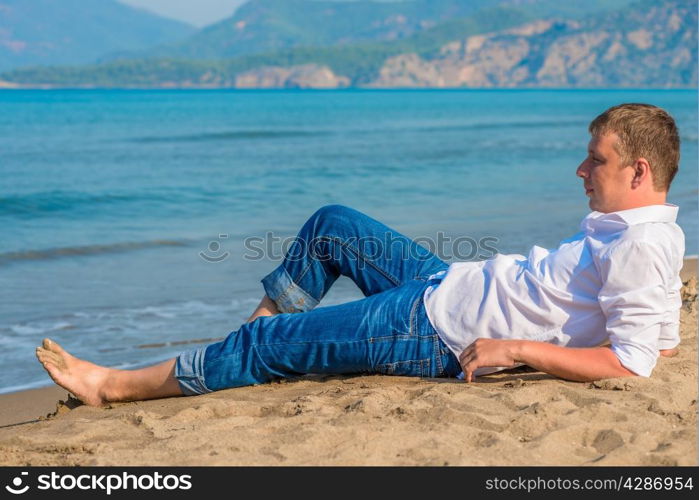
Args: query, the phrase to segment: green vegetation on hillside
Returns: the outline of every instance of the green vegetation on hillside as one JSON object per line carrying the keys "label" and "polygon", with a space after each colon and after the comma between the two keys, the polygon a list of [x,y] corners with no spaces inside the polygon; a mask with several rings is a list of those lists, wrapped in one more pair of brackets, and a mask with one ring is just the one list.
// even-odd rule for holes
{"label": "green vegetation on hillside", "polygon": [[[427,61],[439,57],[439,51],[445,44],[477,34],[498,33],[493,39],[506,48],[514,37],[502,31],[539,19],[549,18],[554,14],[569,13],[575,17],[592,12],[577,24],[557,23],[545,32],[520,39],[528,52],[515,68],[535,78],[548,51],[559,41],[579,37],[607,41],[587,48],[580,41],[566,47],[566,52],[555,58],[557,74],[565,76],[554,80],[558,84],[586,84],[620,86],[646,81],[656,85],[689,85],[697,80],[696,3],[692,0],[642,0],[626,8],[629,0],[590,0],[586,2],[565,2],[546,0],[525,4],[511,0],[503,0],[499,5],[480,9],[468,16],[449,19],[431,28],[423,28],[406,37],[388,41],[372,41],[326,46],[298,46],[226,58],[191,59],[179,56],[153,56],[134,59],[121,59],[103,63],[76,67],[38,67],[16,70],[0,75],[0,80],[27,85],[51,85],[65,87],[163,87],[194,86],[233,87],[240,73],[268,66],[285,67],[313,64],[328,66],[338,75],[348,77],[354,87],[374,82],[387,59],[400,54],[415,53]],[[642,48],[625,34],[643,28],[643,36],[657,44]],[[431,3],[420,0],[417,4],[435,9],[430,15],[453,4],[459,4],[458,0],[441,0]],[[586,59],[599,62],[591,73],[586,66],[576,66],[581,51],[588,51]],[[613,39],[624,56],[605,66]],[[280,6],[285,0],[257,0],[248,6]],[[507,68],[485,84],[506,84]],[[479,62],[485,67],[499,64],[489,54]],[[280,8],[266,18],[287,19]],[[616,5],[624,7],[610,13],[603,7]],[[571,75],[594,74],[593,81]],[[537,85],[538,80],[520,80],[520,84]],[[295,5],[308,4],[308,0],[293,0]],[[412,66],[409,71],[423,71]],[[640,73],[633,68],[646,68]]]}
{"label": "green vegetation on hillside", "polygon": [[373,80],[386,58],[408,52],[413,52],[428,57],[449,41],[475,34],[502,30],[532,19],[526,11],[510,7],[497,7],[482,10],[472,16],[447,22],[423,31],[403,40],[379,43],[367,43],[343,46],[323,47],[301,47],[281,50],[266,54],[251,55],[222,60],[191,60],[166,57],[130,60],[122,59],[107,63],[73,67],[34,67],[13,71],[0,75],[0,79],[16,83],[37,84],[49,84],[61,86],[144,86],[159,85],[169,82],[183,82],[191,84],[224,84],[233,82],[237,73],[264,66],[289,66],[313,63],[328,66],[337,74],[349,77],[353,84],[361,84]]}

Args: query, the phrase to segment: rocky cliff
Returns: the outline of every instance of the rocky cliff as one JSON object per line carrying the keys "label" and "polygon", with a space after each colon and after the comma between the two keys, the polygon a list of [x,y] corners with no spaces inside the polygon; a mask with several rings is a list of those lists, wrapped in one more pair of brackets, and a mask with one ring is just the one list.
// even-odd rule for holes
{"label": "rocky cliff", "polygon": [[350,86],[350,78],[336,75],[329,67],[310,64],[289,67],[289,68],[274,66],[265,67],[241,73],[237,75],[233,86],[237,88],[337,88]]}
{"label": "rocky cliff", "polygon": [[618,13],[599,25],[597,19],[582,23],[566,21],[540,21],[502,32],[473,36],[444,45],[437,57],[426,59],[414,54],[403,54],[388,59],[381,69],[379,76],[368,86],[377,87],[571,87],[697,86],[697,7],[695,2],[669,2],[663,5],[656,5],[645,11]]}

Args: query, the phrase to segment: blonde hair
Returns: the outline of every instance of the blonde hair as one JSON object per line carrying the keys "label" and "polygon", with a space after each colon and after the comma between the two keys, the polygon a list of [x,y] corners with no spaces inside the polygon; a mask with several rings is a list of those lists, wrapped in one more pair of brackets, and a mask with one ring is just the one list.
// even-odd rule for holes
{"label": "blonde hair", "polygon": [[673,118],[664,109],[648,104],[626,103],[609,108],[593,120],[589,126],[589,132],[594,137],[599,137],[615,132],[619,139],[613,147],[621,157],[624,166],[630,165],[640,158],[645,158],[649,163],[653,177],[653,186],[656,191],[668,191],[671,183],[678,170],[680,155],[680,142],[678,130]]}

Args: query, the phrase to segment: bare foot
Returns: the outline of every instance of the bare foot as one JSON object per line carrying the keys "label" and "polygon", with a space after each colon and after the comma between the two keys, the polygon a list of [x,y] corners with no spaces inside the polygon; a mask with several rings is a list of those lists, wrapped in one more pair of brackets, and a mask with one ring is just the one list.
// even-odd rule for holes
{"label": "bare foot", "polygon": [[42,345],[36,348],[36,356],[55,383],[72,393],[85,404],[92,406],[101,406],[108,402],[106,395],[106,385],[112,370],[77,358],[69,354],[59,345],[49,339],[44,339]]}

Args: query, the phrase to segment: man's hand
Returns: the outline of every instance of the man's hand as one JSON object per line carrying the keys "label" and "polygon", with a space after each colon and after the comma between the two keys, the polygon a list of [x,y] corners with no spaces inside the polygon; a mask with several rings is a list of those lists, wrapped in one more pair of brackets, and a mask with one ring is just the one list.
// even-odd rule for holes
{"label": "man's hand", "polygon": [[588,381],[625,376],[635,376],[636,374],[623,366],[610,348],[606,347],[574,348],[555,345],[539,341],[512,339],[496,339],[480,338],[467,347],[458,358],[464,373],[464,380],[470,382],[474,380],[473,373],[479,367],[511,367],[520,363],[552,375],[572,381]]}
{"label": "man's hand", "polygon": [[464,380],[470,383],[473,379],[473,373],[477,368],[484,367],[511,367],[515,365],[516,361],[514,352],[517,340],[480,338],[471,344],[460,354],[459,359],[464,375]]}

